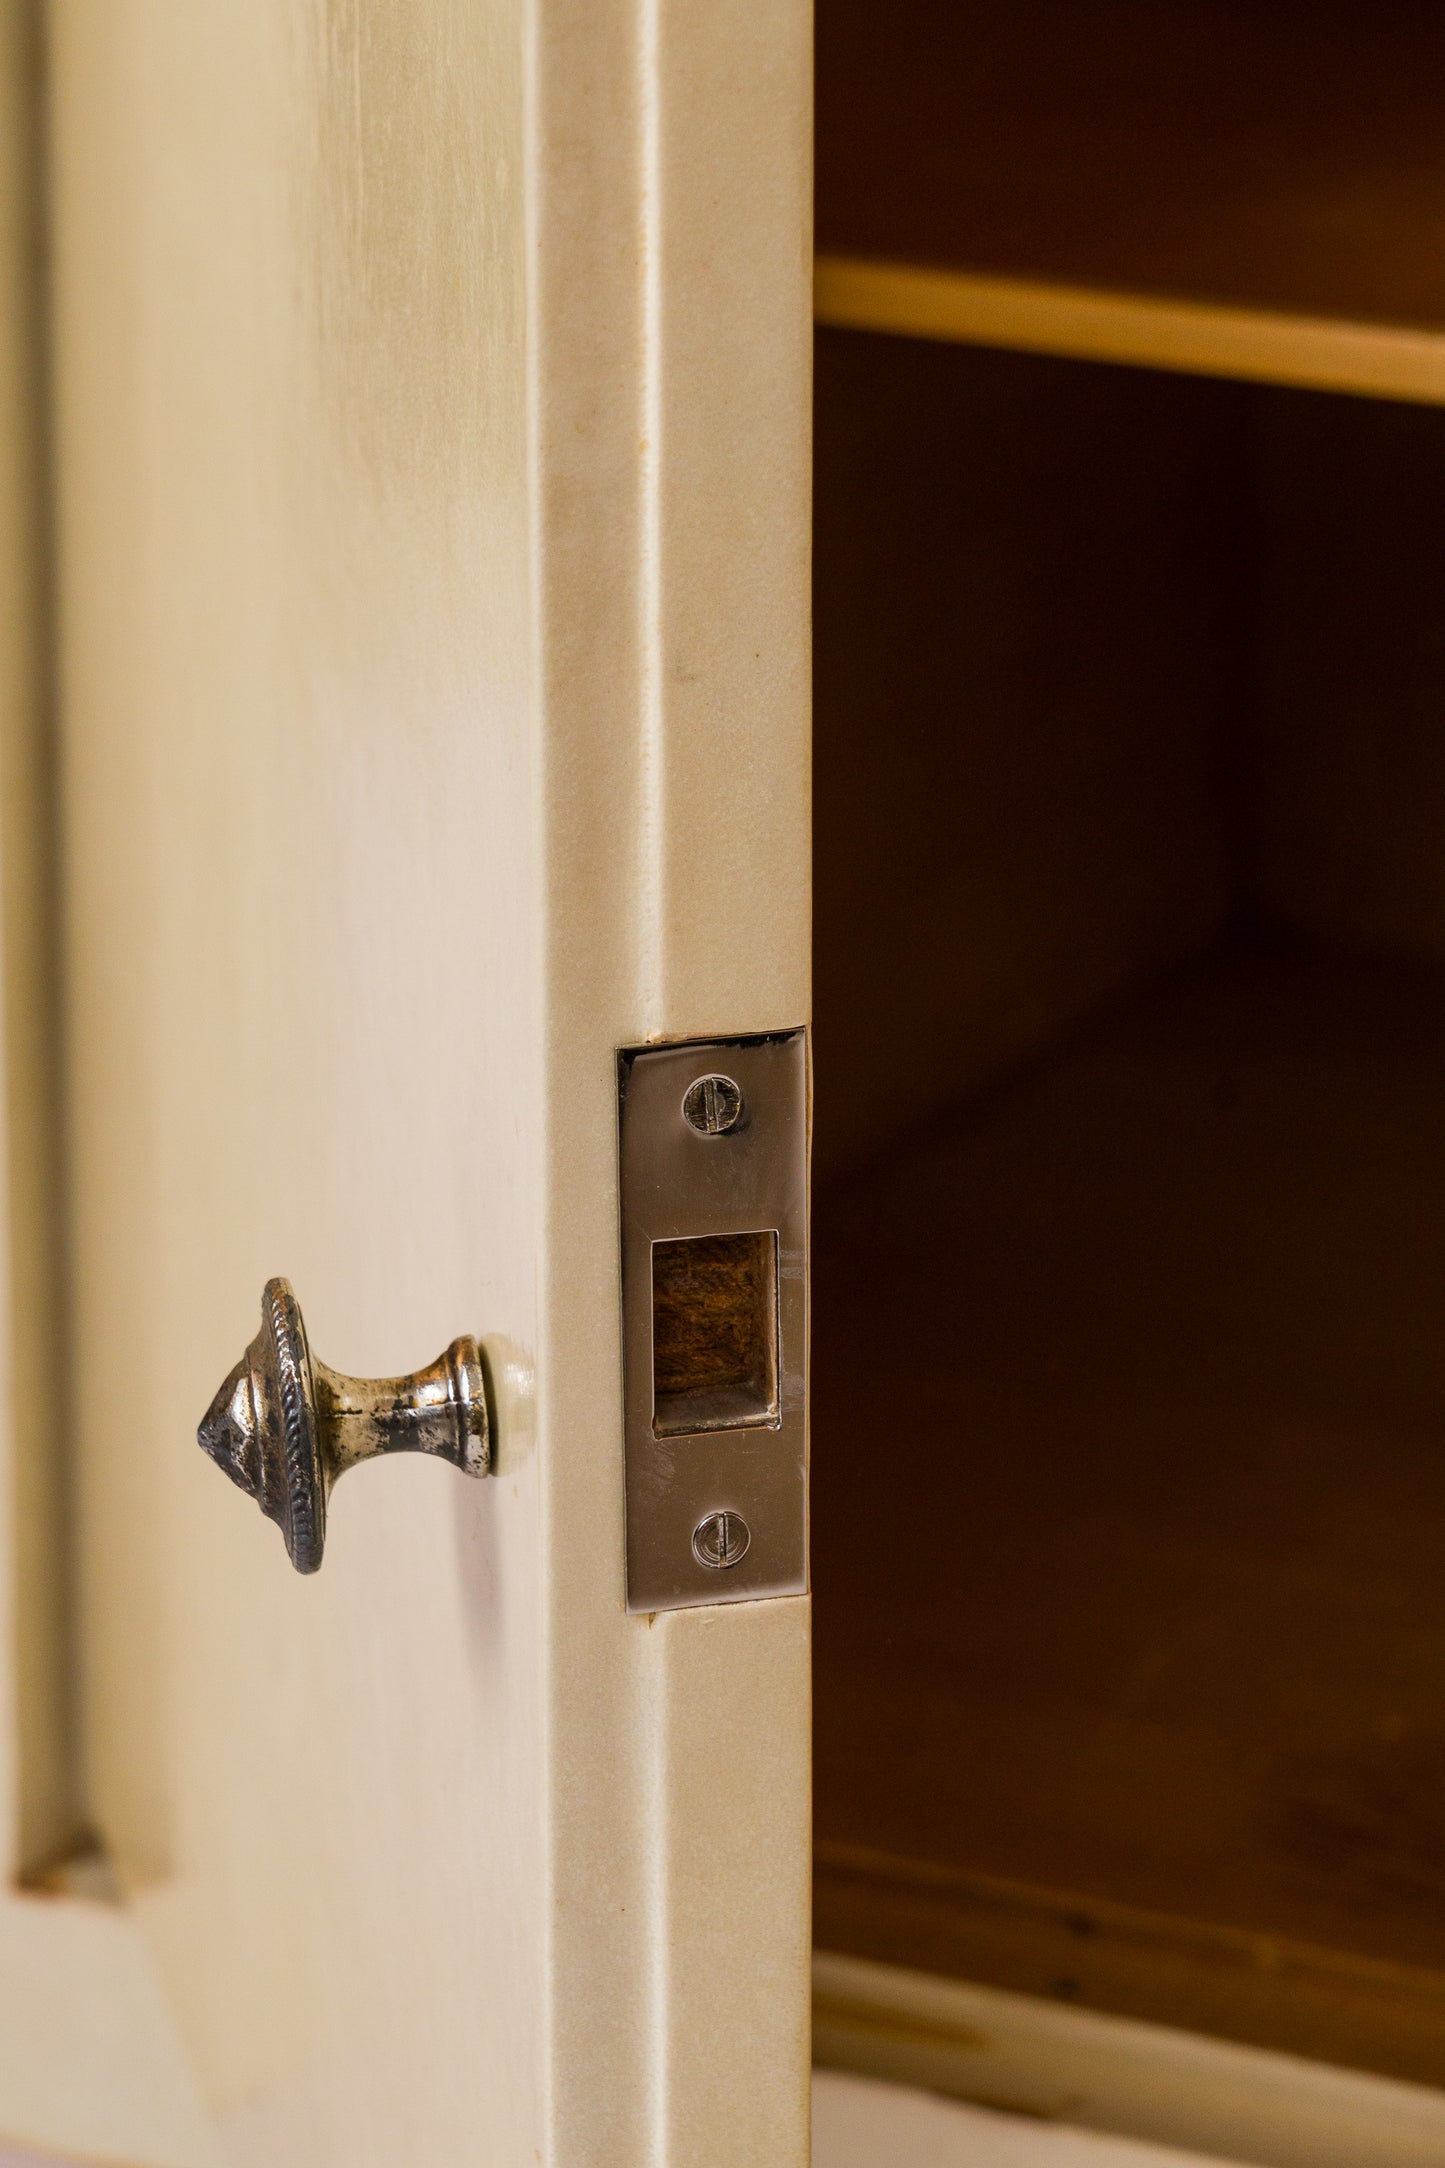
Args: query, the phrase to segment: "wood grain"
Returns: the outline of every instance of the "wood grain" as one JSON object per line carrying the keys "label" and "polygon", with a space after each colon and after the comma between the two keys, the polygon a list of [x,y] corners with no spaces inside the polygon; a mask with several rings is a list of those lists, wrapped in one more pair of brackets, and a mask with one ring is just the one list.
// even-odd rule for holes
{"label": "wood grain", "polygon": [[817,338],[815,570],[815,995],[819,1177],[878,1144],[899,1123],[1009,1065],[1140,972],[1210,941],[1225,919],[1234,874],[1215,774],[1221,723],[1241,702],[1248,567],[1236,545],[1246,523],[1245,394],[1219,384],[827,331]]}
{"label": "wood grain", "polygon": [[[1445,313],[1445,19],[1419,5],[1027,0],[1011,10],[912,0],[887,15],[831,0],[819,20],[819,226],[824,314],[934,343],[826,329],[818,336],[816,1553],[820,1935],[838,1947],[1439,2082],[1445,2079],[1445,1600],[1445,1364],[1438,1353],[1445,1104],[1445,632],[1436,577],[1445,434],[1435,414]],[[1389,393],[1419,406],[1162,373],[1195,369]],[[1090,323],[1094,364],[997,352],[1028,318],[1031,345],[1064,353]],[[883,1419],[857,1414],[861,1347],[887,1382]],[[961,277],[989,321],[949,324]]]}
{"label": "wood grain", "polygon": [[[872,1959],[906,1964],[926,1979],[980,1982],[1045,2003],[1182,2028],[1191,2036],[1247,2042],[1319,2064],[1350,2067],[1437,2087],[1445,2035],[1445,1973],[1129,1905],[825,1840],[817,1848],[814,1921],[820,1949],[867,1950]],[[1251,2161],[1266,2156],[1240,2145]]]}
{"label": "wood grain", "polygon": [[1176,372],[1331,390],[1433,405],[1445,403],[1445,336],[1437,331],[1350,321],[946,269],[846,255],[819,255],[814,266],[814,319],[821,325],[1148,367]]}
{"label": "wood grain", "polygon": [[[819,2065],[1014,2111],[1048,2123],[1065,2123],[1187,2150],[1216,2162],[1248,2162],[1263,2168],[1425,2168],[1445,2155],[1445,2091],[1064,2003],[819,1950],[814,1961],[814,2048]],[[1132,1920],[1135,1930],[1177,1935],[1178,1923]],[[1321,1985],[1338,1996],[1341,1968],[1321,1969]],[[1268,1960],[1296,1962],[1308,1953],[1271,1949]]]}
{"label": "wood grain", "polygon": [[1200,952],[1228,925],[1266,921],[1312,928],[1351,945],[1445,954],[1444,641],[1435,533],[1445,488],[1445,423],[1413,407],[827,331],[817,355],[815,908],[819,1168],[823,1180],[953,1094],[983,1085],[1161,963]]}
{"label": "wood grain", "polygon": [[660,1436],[778,1421],[778,1336],[777,1235],[770,1230],[660,1241],[652,1244],[652,1321],[654,1428]]}
{"label": "wood grain", "polygon": [[[817,1724],[820,1916],[835,1947],[1047,1991],[1433,2080],[1445,2077],[1445,2009],[1383,2041],[1381,2012],[1339,1997],[1331,2022],[1304,2009],[1286,1974],[1242,1960],[1234,1983],[1178,1959],[1122,1965],[1094,1908],[1118,1907],[1445,1978],[1445,1341],[1445,1253],[1437,1237],[1445,1180],[1445,982],[1436,967],[1266,944],[1160,983],[981,1106],[962,1103],[867,1174],[819,1200],[815,1258],[815,1550],[818,1633]],[[1077,1926],[1006,1951],[966,1900],[919,1901],[930,1873],[965,1891],[978,1876],[1069,1896]],[[846,1846],[913,1865],[845,1903],[836,1876]],[[889,1384],[886,1420],[859,1423],[854,1385],[863,1346]]]}

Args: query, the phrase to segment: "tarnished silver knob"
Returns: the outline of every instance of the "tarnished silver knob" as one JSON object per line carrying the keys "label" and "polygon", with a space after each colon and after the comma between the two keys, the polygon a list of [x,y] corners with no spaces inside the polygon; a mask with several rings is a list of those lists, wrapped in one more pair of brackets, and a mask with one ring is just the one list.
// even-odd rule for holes
{"label": "tarnished silver knob", "polygon": [[273,1278],[263,1292],[261,1329],[219,1390],[197,1432],[201,1447],[281,1528],[292,1563],[303,1574],[317,1570],[324,1552],[327,1500],[337,1476],[360,1461],[391,1452],[423,1452],[446,1459],[468,1476],[484,1476],[490,1467],[490,1431],[483,1360],[475,1338],[459,1337],[430,1367],[403,1377],[369,1380],[344,1377],[312,1359],[298,1303],[288,1282]]}

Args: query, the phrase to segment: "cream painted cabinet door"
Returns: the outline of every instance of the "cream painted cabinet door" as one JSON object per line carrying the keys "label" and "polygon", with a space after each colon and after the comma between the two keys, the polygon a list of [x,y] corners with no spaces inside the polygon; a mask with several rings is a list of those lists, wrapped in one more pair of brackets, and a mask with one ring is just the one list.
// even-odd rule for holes
{"label": "cream painted cabinet door", "polygon": [[[171,2000],[226,2160],[280,2167],[800,2168],[807,2156],[808,1604],[798,1596],[642,1616],[625,1612],[615,1050],[659,1039],[791,1029],[808,1016],[807,510],[810,24],[791,0],[53,0],[50,55],[66,961],[86,1799]],[[498,1467],[484,1483],[411,1458],[352,1474],[335,1496],[322,1572],[294,1575],[272,1527],[195,1451],[195,1422],[254,1328],[263,1280],[293,1280],[319,1356],[358,1374],[408,1370],[463,1330],[483,1335],[496,1387]]]}

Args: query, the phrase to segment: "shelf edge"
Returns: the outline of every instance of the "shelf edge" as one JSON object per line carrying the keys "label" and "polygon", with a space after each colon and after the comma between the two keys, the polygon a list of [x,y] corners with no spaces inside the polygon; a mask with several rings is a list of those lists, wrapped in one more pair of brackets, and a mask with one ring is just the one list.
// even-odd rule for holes
{"label": "shelf edge", "polygon": [[1295,2056],[1201,2037],[1163,2025],[1127,2019],[819,1950],[814,1957],[814,2063],[1052,2121],[1270,2168],[1425,2168],[1445,2147],[1445,2094],[1413,2084],[1312,2063]]}
{"label": "shelf edge", "polygon": [[814,314],[821,325],[1428,404],[1445,404],[1445,333],[1104,291],[825,253],[815,259]]}

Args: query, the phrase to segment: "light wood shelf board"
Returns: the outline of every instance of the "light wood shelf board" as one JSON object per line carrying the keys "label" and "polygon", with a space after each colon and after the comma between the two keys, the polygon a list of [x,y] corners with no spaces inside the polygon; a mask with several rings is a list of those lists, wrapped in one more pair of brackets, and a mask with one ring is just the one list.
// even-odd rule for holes
{"label": "light wood shelf board", "polygon": [[[818,1843],[815,1870],[815,1932],[820,1944],[941,1981],[974,1981],[1057,2008],[1167,2025],[1202,2041],[1257,2044],[1252,2050],[1433,2087],[1445,2076],[1445,1973],[1318,1947],[1286,1937],[1248,1932],[957,1868],[934,1860],[902,1858],[825,1838]],[[974,2091],[1005,2106],[1038,2106],[1028,2097]]]}
{"label": "light wood shelf board", "polygon": [[1433,2089],[1337,2070],[1291,2057],[1200,2038],[1172,2028],[1106,2016],[1039,1999],[820,1951],[814,1965],[814,2034],[816,2063],[1080,2127],[1278,2168],[1432,2168],[1445,2150],[1445,2096]]}
{"label": "light wood shelf board", "polygon": [[833,327],[1437,405],[1445,403],[1445,334],[1412,328],[1324,319],[823,253],[815,263],[815,321]]}

